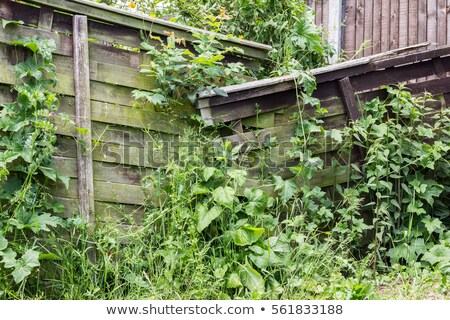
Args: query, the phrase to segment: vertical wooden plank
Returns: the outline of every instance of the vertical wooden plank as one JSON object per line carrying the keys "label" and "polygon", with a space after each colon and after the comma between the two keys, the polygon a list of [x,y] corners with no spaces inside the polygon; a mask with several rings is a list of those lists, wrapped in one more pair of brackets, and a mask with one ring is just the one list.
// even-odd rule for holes
{"label": "vertical wooden plank", "polygon": [[446,44],[450,44],[450,0],[447,0],[447,10],[446,8],[447,24],[446,28],[447,30],[447,35]]}
{"label": "vertical wooden plank", "polygon": [[408,0],[400,0],[399,3],[399,33],[398,31],[399,36],[398,47],[400,48],[408,46],[408,27],[409,9]]}
{"label": "vertical wooden plank", "polygon": [[40,8],[39,17],[38,28],[47,30],[51,30],[53,22],[53,13],[54,13],[53,9],[46,7],[42,7]]}
{"label": "vertical wooden plank", "polygon": [[418,2],[418,43],[426,42],[427,40],[427,5],[426,1],[420,0]]}
{"label": "vertical wooden plank", "polygon": [[389,50],[397,49],[399,46],[399,0],[392,0],[390,6],[390,16],[391,14],[390,23],[390,39]]}
{"label": "vertical wooden plank", "polygon": [[344,43],[344,50],[346,51],[350,58],[353,56],[356,49],[355,42],[355,38],[356,10],[355,8],[356,4],[356,0],[345,0],[345,20]]}
{"label": "vertical wooden plank", "polygon": [[437,15],[437,43],[440,45],[445,45],[447,40],[447,7],[446,0],[438,0]]}
{"label": "vertical wooden plank", "polygon": [[[358,52],[364,40],[364,12],[365,0],[358,0],[356,1],[355,12],[356,16],[355,41],[355,48]],[[361,51],[357,56],[358,58],[363,56]]]}
{"label": "vertical wooden plank", "polygon": [[315,21],[316,25],[320,26],[322,23],[322,5],[321,1],[319,2],[317,2],[315,8],[316,13],[315,17]]}
{"label": "vertical wooden plank", "polygon": [[370,41],[370,45],[369,46],[364,52],[364,56],[367,56],[372,55],[374,43],[373,38],[373,22],[374,18],[373,5],[374,0],[369,0],[365,0],[364,17],[364,40],[366,41]]}
{"label": "vertical wooden plank", "polygon": [[94,189],[93,182],[92,141],[91,122],[90,117],[91,113],[90,100],[89,61],[88,38],[87,16],[74,15],[73,20],[73,39],[74,75],[75,97],[76,125],[80,128],[86,129],[86,133],[79,132],[77,137],[79,141],[77,148],[77,169],[79,204],[80,214],[86,218],[89,222],[91,227],[93,227],[94,217]]}
{"label": "vertical wooden plank", "polygon": [[419,43],[418,40],[418,1],[420,0],[409,0],[408,3],[409,7],[408,28],[408,46],[410,46]]}
{"label": "vertical wooden plank", "polygon": [[381,10],[382,15],[381,24],[381,52],[385,52],[389,50],[390,34],[390,0],[382,0],[382,6]]}
{"label": "vertical wooden plank", "polygon": [[373,7],[373,35],[372,39],[373,43],[373,47],[372,54],[376,54],[381,52],[381,29],[382,11],[381,0],[374,0]]}
{"label": "vertical wooden plank", "polygon": [[436,29],[437,21],[437,14],[436,10],[437,2],[436,0],[428,0],[427,3],[427,41],[433,43],[437,42],[437,27]]}
{"label": "vertical wooden plank", "polygon": [[329,28],[329,0],[323,0],[322,3],[322,22],[323,28],[325,32],[323,34],[323,40],[327,40],[328,38],[330,26]]}
{"label": "vertical wooden plank", "polygon": [[329,0],[328,3],[328,39],[330,44],[334,47],[336,54],[330,59],[330,63],[336,62],[338,58],[343,45],[341,41],[342,39],[342,30],[341,26],[342,18],[342,0]]}

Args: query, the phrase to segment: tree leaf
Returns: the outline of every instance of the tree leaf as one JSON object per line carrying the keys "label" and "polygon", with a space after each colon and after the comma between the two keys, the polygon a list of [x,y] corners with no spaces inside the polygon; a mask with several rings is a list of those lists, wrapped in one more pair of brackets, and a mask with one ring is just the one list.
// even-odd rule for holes
{"label": "tree leaf", "polygon": [[264,280],[260,274],[247,262],[243,265],[239,266],[239,276],[242,283],[245,287],[246,287],[252,292],[264,293],[265,289],[265,285]]}
{"label": "tree leaf", "polygon": [[227,207],[231,207],[232,206],[234,201],[235,191],[234,189],[228,186],[224,187],[221,186],[217,188],[212,192],[213,196],[213,199],[219,204]]}
{"label": "tree leaf", "polygon": [[211,222],[215,219],[222,213],[222,209],[218,206],[215,206],[209,210],[206,206],[200,203],[196,205],[197,221],[197,226],[196,228],[198,232],[202,232],[205,228],[209,226]]}
{"label": "tree leaf", "polygon": [[259,240],[259,239],[263,234],[265,230],[264,228],[254,228],[250,226],[242,226],[242,227],[238,229],[233,232],[233,239],[235,244],[239,246],[245,246],[250,245],[254,243]]}

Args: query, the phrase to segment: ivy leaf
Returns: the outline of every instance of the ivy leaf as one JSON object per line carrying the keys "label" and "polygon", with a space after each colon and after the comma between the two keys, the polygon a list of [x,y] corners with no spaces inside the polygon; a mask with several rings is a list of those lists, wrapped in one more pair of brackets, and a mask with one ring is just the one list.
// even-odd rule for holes
{"label": "ivy leaf", "polygon": [[21,258],[16,261],[16,265],[14,270],[12,273],[15,282],[18,283],[22,282],[27,276],[31,274],[33,268],[40,266],[39,259],[39,252],[35,251],[36,250],[28,249]]}
{"label": "ivy leaf", "polygon": [[234,201],[235,191],[234,189],[228,186],[224,187],[221,186],[217,188],[212,192],[213,198],[218,204],[228,207],[232,206]]}
{"label": "ivy leaf", "polygon": [[233,232],[233,239],[235,244],[239,246],[245,246],[250,245],[254,243],[259,240],[259,239],[263,234],[265,230],[264,228],[256,228],[246,225],[238,229]]}
{"label": "ivy leaf", "polygon": [[228,287],[226,288],[235,288],[242,287],[243,285],[239,276],[237,273],[233,272],[228,277],[226,286]]}
{"label": "ivy leaf", "polygon": [[288,202],[295,194],[298,191],[298,187],[296,183],[291,179],[285,180],[281,177],[279,176],[274,176],[275,190],[276,191],[277,191],[281,198],[284,203]]}
{"label": "ivy leaf", "polygon": [[267,203],[268,200],[266,195],[265,192],[260,189],[250,189],[246,188],[244,192],[244,196],[246,197],[248,201],[244,209],[247,215],[252,216],[259,215],[265,212],[266,207]]}
{"label": "ivy leaf", "polygon": [[219,206],[215,206],[209,210],[206,206],[200,203],[196,206],[197,220],[197,226],[196,228],[198,232],[202,232],[205,228],[209,226],[213,220],[217,218],[222,212],[221,208]]}
{"label": "ivy leaf", "polygon": [[243,265],[239,266],[239,277],[243,285],[249,289],[252,292],[264,293],[265,289],[265,285],[264,280],[259,272],[257,271],[247,262]]}

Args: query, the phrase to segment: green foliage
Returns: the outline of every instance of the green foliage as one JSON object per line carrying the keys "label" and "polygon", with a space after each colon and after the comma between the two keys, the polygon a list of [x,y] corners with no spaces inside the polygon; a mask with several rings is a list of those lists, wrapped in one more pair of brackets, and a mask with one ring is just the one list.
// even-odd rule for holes
{"label": "green foliage", "polygon": [[44,187],[44,180],[68,182],[68,178],[59,175],[52,167],[52,155],[56,150],[55,144],[56,140],[54,121],[59,105],[56,95],[49,88],[57,83],[55,67],[52,63],[52,52],[56,49],[53,42],[34,37],[32,38],[21,38],[12,44],[30,49],[32,53],[26,60],[17,64],[14,68],[19,81],[13,88],[17,97],[15,102],[2,104],[0,111],[0,173],[0,263],[4,265],[0,272],[0,282],[5,289],[13,285],[8,277],[9,273],[16,284],[22,283],[40,265],[39,258],[41,252],[38,248],[40,238],[62,224],[62,219],[52,214],[59,211],[60,207],[53,204]]}
{"label": "green foliage", "polygon": [[[354,122],[352,126],[345,129],[343,133],[348,149],[356,145],[366,150],[366,158],[355,179],[356,187],[366,199],[365,209],[373,214],[373,222],[375,229],[375,238],[370,247],[373,253],[373,258],[381,257],[380,266],[384,262],[404,263],[411,265],[421,259],[435,265],[434,252],[442,252],[434,245],[439,243],[444,231],[448,229],[450,215],[449,204],[450,178],[449,180],[450,122],[447,109],[441,110],[434,114],[429,113],[434,110],[428,106],[432,100],[428,95],[414,98],[404,86],[397,87],[385,87],[388,93],[387,99],[383,101],[377,98],[363,105],[364,117]],[[429,116],[431,121],[426,121]]]}
{"label": "green foliage", "polygon": [[104,2],[126,9],[136,10],[157,17],[199,28],[221,33],[237,39],[244,39],[271,45],[274,49],[270,55],[271,60],[262,74],[266,76],[270,74],[275,75],[288,74],[295,70],[309,69],[323,65],[332,53],[331,47],[321,41],[323,30],[314,24],[314,13],[306,4],[305,0],[286,0],[282,1],[268,0],[249,1],[245,0],[218,1],[204,0],[187,1],[179,0],[169,0],[162,3],[158,0],[138,1],[129,3],[117,0],[109,0]]}
{"label": "green foliage", "polygon": [[221,45],[214,35],[200,34],[193,34],[198,40],[193,42],[195,53],[186,48],[184,39],[177,39],[173,33],[167,36],[167,43],[159,37],[151,36],[150,40],[158,42],[154,46],[148,42],[143,42],[142,47],[147,50],[147,54],[152,57],[149,64],[142,66],[141,72],[155,79],[158,88],[147,91],[133,90],[133,98],[147,100],[153,105],[165,108],[181,104],[187,99],[193,104],[197,98],[198,93],[208,90],[213,90],[217,95],[227,96],[226,92],[219,88],[220,85],[229,85],[244,82],[236,75],[245,71],[242,63],[232,63],[224,64],[222,61],[228,53],[236,51],[235,47],[220,49]]}

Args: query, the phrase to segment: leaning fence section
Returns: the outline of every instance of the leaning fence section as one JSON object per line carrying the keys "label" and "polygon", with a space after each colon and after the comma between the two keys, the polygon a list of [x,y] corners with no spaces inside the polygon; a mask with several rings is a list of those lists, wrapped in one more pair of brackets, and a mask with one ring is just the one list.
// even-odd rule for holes
{"label": "leaning fence section", "polygon": [[[297,83],[298,74],[253,82],[224,88],[229,97],[220,97],[211,93],[204,93],[198,102],[197,106],[204,120],[211,125],[222,122],[229,123],[233,130],[224,134],[222,139],[227,139],[235,146],[242,145],[241,157],[252,160],[246,162],[250,185],[265,189],[269,193],[275,192],[270,177],[275,174],[286,178],[295,177],[290,168],[297,166],[300,160],[289,155],[288,151],[292,149],[291,139],[298,128],[298,120],[291,118],[297,112],[302,111],[304,119],[315,115],[315,107],[305,104],[299,97],[299,91],[303,89]],[[394,85],[405,82],[413,94],[431,93],[435,99],[429,106],[434,110],[428,116],[447,107],[450,102],[450,46],[437,47],[426,44],[400,49],[372,56],[313,70],[318,85],[314,95],[328,112],[321,117],[325,129],[341,129],[348,123],[360,117],[361,104],[378,97],[386,97],[386,91],[380,87],[384,85]],[[352,164],[357,164],[364,160],[364,155],[356,149],[349,153],[340,152],[339,145],[325,139],[313,148],[314,155],[323,159],[324,167],[309,181],[299,182],[326,187],[348,181]]]}

